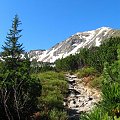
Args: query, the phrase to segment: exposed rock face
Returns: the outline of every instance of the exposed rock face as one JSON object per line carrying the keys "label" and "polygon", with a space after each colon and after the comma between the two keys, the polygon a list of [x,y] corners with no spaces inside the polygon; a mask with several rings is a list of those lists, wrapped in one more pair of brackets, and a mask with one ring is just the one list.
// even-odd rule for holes
{"label": "exposed rock face", "polygon": [[46,50],[32,50],[28,53],[30,58],[33,59],[37,59],[35,60],[39,59],[39,55],[40,57],[44,52]]}
{"label": "exposed rock face", "polygon": [[79,32],[73,35],[67,39],[57,44],[48,50],[37,50],[31,51],[29,52],[31,59],[32,61],[32,59],[36,59],[38,61],[47,62],[51,62],[51,63],[60,58],[66,58],[64,57],[71,55],[69,54],[74,54],[80,51],[81,48],[85,48],[86,46],[88,48],[92,46],[99,46],[103,40],[112,36],[116,33],[116,35],[117,33],[118,35],[117,30],[114,30],[108,27],[103,27],[99,28],[95,30],[83,32]]}
{"label": "exposed rock face", "polygon": [[[76,114],[78,114],[82,112],[87,112],[92,109],[95,105],[95,104],[99,102],[101,98],[100,93],[100,92],[95,89],[90,88],[85,85],[82,81],[82,79],[78,79],[74,77],[74,78],[70,75],[68,76],[67,76],[69,84],[69,91],[68,95],[69,94],[64,103],[64,106],[70,110],[76,111],[75,115]],[[76,117],[73,112],[73,115],[71,112],[71,117],[74,117],[72,116]]]}

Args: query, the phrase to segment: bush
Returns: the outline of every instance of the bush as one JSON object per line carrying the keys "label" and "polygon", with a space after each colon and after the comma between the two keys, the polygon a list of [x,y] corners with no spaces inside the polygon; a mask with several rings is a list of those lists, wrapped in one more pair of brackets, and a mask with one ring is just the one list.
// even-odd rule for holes
{"label": "bush", "polygon": [[86,67],[83,68],[79,70],[78,70],[77,74],[78,78],[88,77],[88,76],[97,74],[96,70],[92,67],[90,67],[84,68]]}
{"label": "bush", "polygon": [[50,120],[67,120],[67,113],[63,111],[59,111],[56,109],[54,109],[50,111]]}
{"label": "bush", "polygon": [[108,113],[103,112],[101,108],[95,107],[90,113],[86,113],[81,115],[80,118],[82,120],[113,120],[109,115],[108,117]]}
{"label": "bush", "polygon": [[64,98],[66,94],[68,87],[68,85],[65,77],[63,73],[59,73],[51,71],[50,72],[46,72],[38,74],[38,77],[41,78],[42,90],[42,94],[40,98],[39,96],[39,103],[38,105],[40,110],[45,112],[42,113],[44,113],[43,115],[44,117],[46,113],[49,113],[46,115],[49,119],[50,116],[50,120],[65,120],[66,113],[62,112],[64,108],[63,103]]}
{"label": "bush", "polygon": [[90,87],[97,88],[95,89],[100,89],[102,86],[103,76],[102,75],[98,77],[96,77],[91,81],[90,82]]}

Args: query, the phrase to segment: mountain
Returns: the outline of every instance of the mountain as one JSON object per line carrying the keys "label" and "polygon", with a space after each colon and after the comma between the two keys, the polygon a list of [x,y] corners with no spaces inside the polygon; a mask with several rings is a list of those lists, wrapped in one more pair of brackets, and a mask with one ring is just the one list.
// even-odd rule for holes
{"label": "mountain", "polygon": [[64,58],[70,55],[70,54],[74,54],[79,52],[81,48],[90,48],[92,46],[99,46],[103,40],[104,40],[111,37],[112,36],[117,36],[119,35],[120,37],[120,32],[119,30],[115,30],[111,28],[107,27],[102,27],[100,28],[99,28],[95,30],[87,31],[83,32],[79,32],[71,36],[67,39],[57,44],[51,48],[47,50],[33,50],[29,52],[29,57],[30,55],[31,60],[36,59],[37,61],[48,62],[52,63],[56,61],[57,59]]}

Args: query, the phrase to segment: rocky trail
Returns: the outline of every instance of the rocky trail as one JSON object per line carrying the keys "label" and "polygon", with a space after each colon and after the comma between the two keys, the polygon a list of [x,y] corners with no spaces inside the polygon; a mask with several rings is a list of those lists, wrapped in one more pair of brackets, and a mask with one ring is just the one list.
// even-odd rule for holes
{"label": "rocky trail", "polygon": [[79,79],[74,75],[66,75],[69,85],[68,91],[68,95],[66,99],[65,97],[64,105],[68,112],[69,118],[69,120],[79,120],[80,113],[83,112],[87,112],[91,110],[95,105],[95,104],[99,102],[101,97],[100,96],[100,92],[95,89],[91,88],[90,88],[84,84],[83,79]]}

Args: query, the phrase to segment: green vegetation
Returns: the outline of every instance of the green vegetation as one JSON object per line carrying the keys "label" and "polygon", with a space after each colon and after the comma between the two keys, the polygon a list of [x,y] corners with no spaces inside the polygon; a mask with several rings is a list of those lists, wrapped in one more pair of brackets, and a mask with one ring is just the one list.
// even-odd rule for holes
{"label": "green vegetation", "polygon": [[92,79],[89,84],[91,86],[89,87],[95,88],[100,90],[102,86],[103,76],[101,75],[102,76],[97,76]]}
{"label": "green vegetation", "polygon": [[59,59],[55,62],[56,66],[56,70],[59,71],[71,71],[76,70],[77,66],[76,61],[76,57],[74,55],[70,55],[70,56],[63,59]]}
{"label": "green vegetation", "polygon": [[55,68],[53,64],[52,63],[42,62],[37,62],[37,60],[33,59],[31,62],[31,68],[30,72],[33,73],[37,73],[51,71],[55,71]]}
{"label": "green vegetation", "polygon": [[[49,70],[54,70],[54,69],[51,64],[47,63],[39,63],[39,64],[34,61],[30,62],[30,61],[22,46],[18,41],[21,36],[20,34],[22,30],[17,29],[21,23],[19,20],[18,16],[16,15],[14,19],[12,24],[12,28],[7,35],[5,45],[2,46],[3,51],[1,54],[2,59],[0,62],[0,115],[0,119],[3,120],[38,120],[36,119],[45,120],[67,120],[67,114],[64,110],[63,101],[67,91],[68,86],[64,74],[55,72]],[[24,54],[24,57],[21,56]],[[48,71],[50,72],[45,72]]]}
{"label": "green vegetation", "polygon": [[67,113],[62,111],[58,111],[57,109],[54,109],[50,111],[50,120],[68,120]]}
{"label": "green vegetation", "polygon": [[[69,56],[66,58],[56,61],[56,69],[60,71],[76,71],[78,78],[89,77],[85,80],[89,80],[89,83],[90,86],[101,90],[102,94],[102,100],[91,112],[81,115],[81,120],[116,120],[120,119],[120,46],[120,38],[118,37],[111,37],[103,42],[100,47],[94,47],[87,49],[88,48],[83,48],[80,52],[79,54]],[[84,81],[87,82],[88,82],[88,81]]]}
{"label": "green vegetation", "polygon": [[61,59],[57,60],[55,64],[56,64],[56,69],[59,71],[72,71],[70,70],[74,71],[82,68],[87,66],[88,67],[92,67],[97,70],[97,71],[101,73],[103,72],[104,64],[106,62],[110,63],[110,64],[114,62],[116,59],[117,61],[117,51],[118,47],[116,46],[120,45],[120,38],[118,37],[112,38],[113,37],[109,38],[110,39],[104,41],[100,47],[92,47],[88,49],[86,48],[81,49],[79,54],[73,55],[71,55],[63,59]]}
{"label": "green vegetation", "polygon": [[87,77],[91,75],[91,76],[95,76],[97,73],[97,72],[94,68],[90,67],[86,67],[85,69],[85,67],[77,71],[77,77],[80,78]]}
{"label": "green vegetation", "polygon": [[39,99],[39,101],[38,105],[40,110],[45,112],[44,113],[41,117],[42,119],[42,120],[46,119],[53,120],[66,120],[67,116],[66,112],[64,111],[63,100],[66,94],[68,88],[66,79],[65,78],[64,74],[60,73],[53,72],[52,71],[50,72],[39,73],[37,77],[41,79],[42,89],[42,93],[41,97],[37,98]]}
{"label": "green vegetation", "polygon": [[108,114],[103,113],[101,109],[97,108],[95,108],[89,113],[85,113],[80,116],[80,119],[83,120],[111,120],[113,119],[109,118]]}
{"label": "green vegetation", "polygon": [[[60,59],[55,62],[56,67],[49,63],[36,62],[34,59],[31,63],[22,46],[18,41],[21,36],[20,34],[22,30],[18,28],[21,23],[17,15],[16,15],[12,23],[12,27],[6,37],[5,45],[2,46],[3,51],[1,54],[2,59],[0,62],[0,119],[3,120],[67,120],[68,118],[67,113],[64,109],[63,102],[65,97],[68,90],[68,86],[67,81],[64,75],[61,71],[66,72],[70,72],[68,73],[72,74],[76,73],[79,78],[89,78],[85,80],[90,80],[89,85],[94,88],[101,90],[102,94],[102,100],[97,104],[95,108],[88,113],[84,113],[80,116],[80,120],[120,120],[120,38],[118,37],[112,37],[104,41],[100,47],[92,47],[88,49],[86,48],[81,49],[79,54],[69,56],[63,59]],[[113,35],[118,36],[119,32]],[[26,56],[22,57],[23,53]]]}
{"label": "green vegetation", "polygon": [[120,69],[120,49],[118,49],[118,60],[113,63],[114,64],[109,65],[109,63],[105,63],[104,66],[103,75],[103,79],[101,88],[102,94],[102,100],[98,105],[95,110],[94,110],[87,114],[82,116],[82,120],[95,120],[93,119],[98,120],[119,120],[120,118],[120,71],[119,73]]}
{"label": "green vegetation", "polygon": [[18,41],[21,36],[20,33],[23,30],[19,30],[18,28],[21,23],[19,20],[18,16],[16,15],[13,21],[12,26],[12,30],[11,28],[6,38],[7,39],[4,46],[1,48],[3,48],[2,57],[3,61],[0,62],[0,119],[3,120],[26,120],[30,119],[30,116],[38,109],[37,105],[38,103],[37,96],[38,98],[41,94],[41,85],[39,80],[35,78],[32,78],[29,71],[30,71],[30,62],[28,58],[27,57],[23,58],[21,56],[24,52],[22,45]]}

